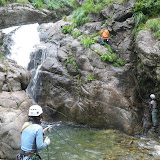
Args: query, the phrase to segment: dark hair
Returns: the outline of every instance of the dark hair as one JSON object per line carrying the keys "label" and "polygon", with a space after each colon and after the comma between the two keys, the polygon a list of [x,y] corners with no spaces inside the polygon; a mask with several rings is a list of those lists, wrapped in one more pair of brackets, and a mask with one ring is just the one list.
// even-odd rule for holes
{"label": "dark hair", "polygon": [[29,120],[27,121],[32,121],[33,124],[41,124],[41,119],[42,119],[41,115],[39,116],[29,116]]}

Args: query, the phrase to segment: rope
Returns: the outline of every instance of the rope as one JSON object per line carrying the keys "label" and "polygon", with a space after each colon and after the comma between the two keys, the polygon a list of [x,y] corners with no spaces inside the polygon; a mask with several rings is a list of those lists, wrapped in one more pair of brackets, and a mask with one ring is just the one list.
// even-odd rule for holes
{"label": "rope", "polygon": [[48,156],[48,160],[50,160],[49,155],[49,148],[47,144],[47,150]]}
{"label": "rope", "polygon": [[96,160],[94,159],[93,159],[87,156],[81,152],[73,146],[60,135],[54,128],[53,129],[60,138],[64,140],[62,141],[64,141],[71,147],[79,153],[86,157],[87,158],[91,160]]}
{"label": "rope", "polygon": [[48,106],[45,106],[45,107],[50,109],[51,110],[55,111],[60,114],[67,118],[68,119],[72,121],[70,118],[61,112],[60,112],[55,109]]}
{"label": "rope", "polygon": [[[60,112],[55,109],[48,106],[45,106],[45,107],[50,109],[51,110],[55,111],[60,114],[62,115],[71,121],[74,121],[66,115],[61,112]],[[86,115],[92,119],[97,120],[95,121],[99,122],[96,118],[98,117],[91,115],[89,115],[85,109],[81,106],[78,107],[81,107]],[[95,108],[95,107],[94,106],[94,108]]]}

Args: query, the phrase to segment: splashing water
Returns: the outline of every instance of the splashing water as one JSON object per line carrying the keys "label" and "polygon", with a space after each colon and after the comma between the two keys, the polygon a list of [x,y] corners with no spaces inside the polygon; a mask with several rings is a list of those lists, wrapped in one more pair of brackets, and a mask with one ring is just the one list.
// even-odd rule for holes
{"label": "splashing water", "polygon": [[12,36],[13,37],[11,37],[14,43],[11,46],[11,51],[10,49],[11,54],[7,57],[9,58],[16,61],[18,65],[22,66],[26,69],[30,60],[30,53],[34,51],[34,47],[35,45],[40,43],[40,41],[39,34],[37,29],[39,25],[37,22],[36,24],[24,25],[19,27],[13,27],[3,30],[3,32],[8,34],[16,28],[18,28]]}

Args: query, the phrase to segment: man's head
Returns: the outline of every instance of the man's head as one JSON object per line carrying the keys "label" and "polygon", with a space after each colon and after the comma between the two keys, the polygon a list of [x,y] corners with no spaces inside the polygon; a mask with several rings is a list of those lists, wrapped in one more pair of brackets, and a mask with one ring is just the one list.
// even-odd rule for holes
{"label": "man's head", "polygon": [[32,105],[29,109],[28,117],[29,116],[40,116],[43,112],[42,108],[40,107],[42,106],[36,105]]}
{"label": "man's head", "polygon": [[152,99],[156,99],[155,95],[153,94],[151,94],[150,97]]}
{"label": "man's head", "polygon": [[29,117],[29,121],[32,121],[32,123],[41,124],[43,117],[42,115],[43,111],[41,107],[42,106],[36,105],[32,105],[29,109],[28,115]]}

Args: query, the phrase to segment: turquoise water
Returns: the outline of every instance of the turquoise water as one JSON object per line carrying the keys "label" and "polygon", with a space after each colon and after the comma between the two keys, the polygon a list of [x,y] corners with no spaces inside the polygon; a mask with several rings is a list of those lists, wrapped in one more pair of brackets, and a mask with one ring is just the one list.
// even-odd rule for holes
{"label": "turquoise water", "polygon": [[128,136],[127,135],[115,130],[100,130],[86,127],[86,126],[75,125],[71,124],[67,124],[59,122],[52,124],[53,126],[52,132],[47,135],[51,140],[51,143],[48,148],[40,152],[40,154],[43,160],[91,160],[89,159],[96,160],[110,160],[108,159],[115,160],[152,160],[160,159],[160,158],[155,147],[156,146],[160,147],[158,142],[148,138],[143,137],[139,138]]}

